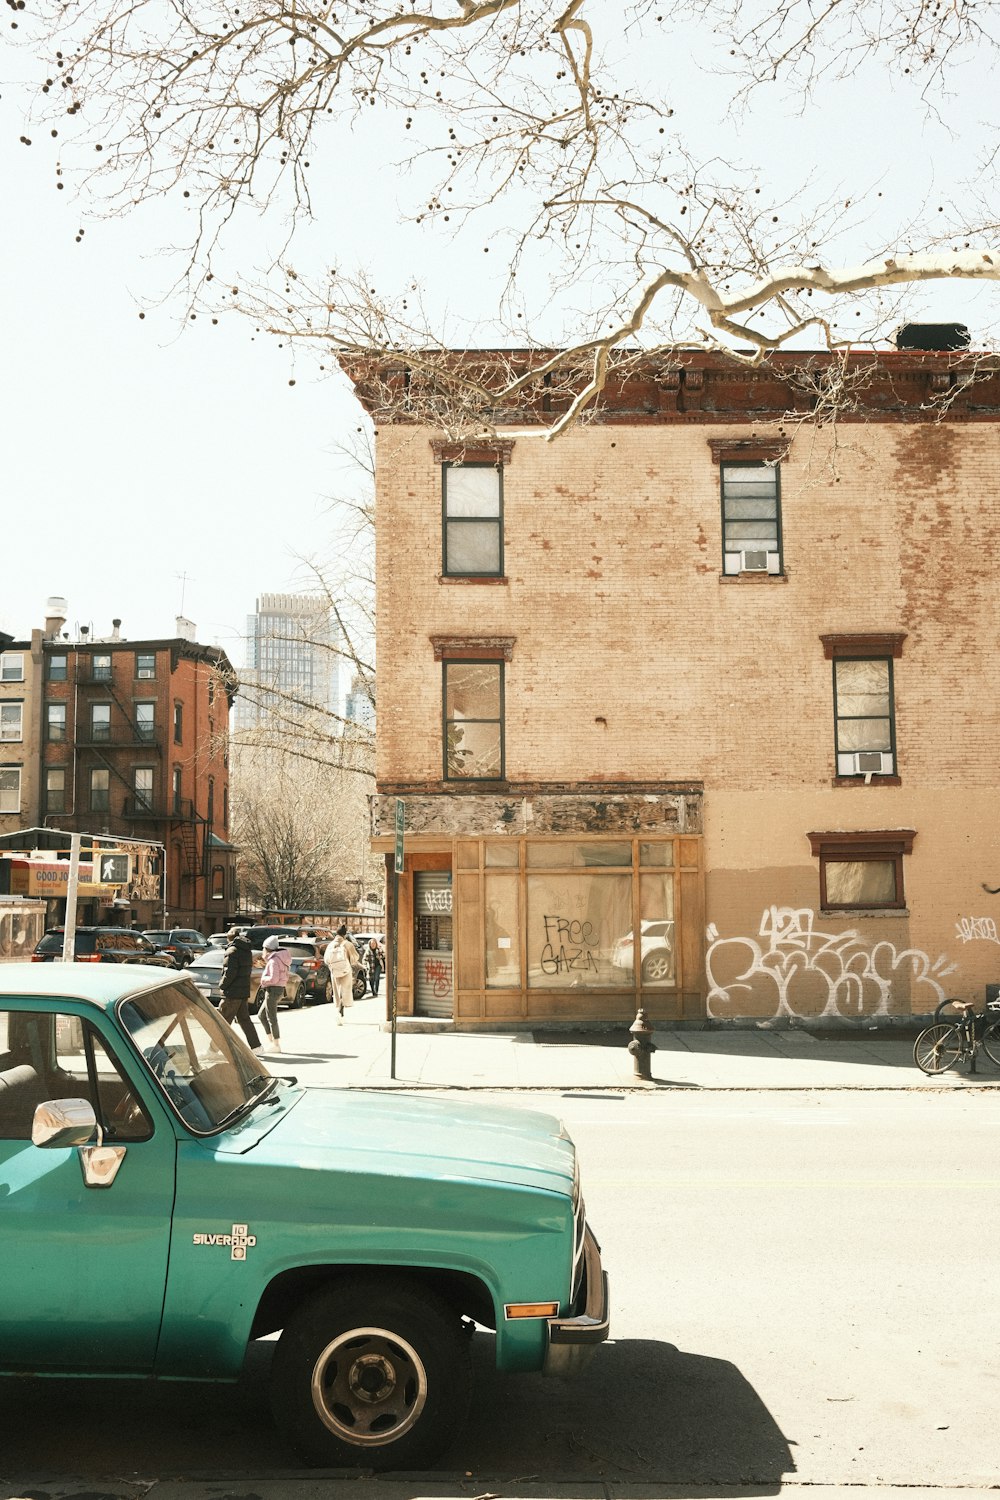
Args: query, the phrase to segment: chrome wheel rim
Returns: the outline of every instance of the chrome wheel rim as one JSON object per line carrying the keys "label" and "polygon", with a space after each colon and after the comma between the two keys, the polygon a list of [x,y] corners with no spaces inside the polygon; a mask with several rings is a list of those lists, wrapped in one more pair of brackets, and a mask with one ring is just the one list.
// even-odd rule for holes
{"label": "chrome wheel rim", "polygon": [[346,1443],[362,1447],[378,1447],[397,1441],[416,1424],[427,1398],[427,1375],[422,1361],[412,1345],[387,1329],[365,1327],[349,1330],[327,1345],[316,1360],[311,1381],[311,1394],[318,1417],[333,1434]]}

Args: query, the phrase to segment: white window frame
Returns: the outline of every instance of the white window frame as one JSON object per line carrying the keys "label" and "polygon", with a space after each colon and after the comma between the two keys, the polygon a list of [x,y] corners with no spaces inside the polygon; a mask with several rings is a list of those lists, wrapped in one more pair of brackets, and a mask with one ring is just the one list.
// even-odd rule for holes
{"label": "white window frame", "polygon": [[24,681],[24,652],[2,652],[0,656],[0,681],[7,682],[17,682]]}
{"label": "white window frame", "polygon": [[9,743],[20,743],[23,739],[23,712],[24,706],[22,700],[0,701],[0,742]]}

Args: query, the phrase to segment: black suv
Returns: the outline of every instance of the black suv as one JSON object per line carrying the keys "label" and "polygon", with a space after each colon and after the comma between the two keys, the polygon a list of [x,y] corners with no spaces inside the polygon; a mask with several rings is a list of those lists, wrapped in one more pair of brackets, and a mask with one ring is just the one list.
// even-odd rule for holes
{"label": "black suv", "polygon": [[[83,926],[75,928],[74,955],[77,962],[131,963],[174,968],[175,964],[169,956],[158,953],[153,944],[141,933],[128,928],[105,926]],[[54,928],[46,931],[32,955],[32,962],[51,962],[61,959],[63,952],[65,928]]]}

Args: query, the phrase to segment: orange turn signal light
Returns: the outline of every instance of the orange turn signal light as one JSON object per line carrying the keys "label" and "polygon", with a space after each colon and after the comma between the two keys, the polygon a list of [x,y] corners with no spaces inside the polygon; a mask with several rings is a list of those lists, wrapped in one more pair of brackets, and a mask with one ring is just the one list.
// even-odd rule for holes
{"label": "orange turn signal light", "polygon": [[505,1318],[509,1320],[531,1318],[544,1318],[557,1316],[559,1309],[559,1302],[538,1302],[540,1303],[505,1304]]}

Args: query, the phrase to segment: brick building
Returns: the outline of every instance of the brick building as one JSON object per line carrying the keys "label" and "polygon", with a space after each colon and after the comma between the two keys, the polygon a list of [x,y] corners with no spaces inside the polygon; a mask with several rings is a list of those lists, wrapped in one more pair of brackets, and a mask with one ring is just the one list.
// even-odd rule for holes
{"label": "brick building", "polygon": [[[228,730],[234,678],[229,662],[219,647],[196,644],[191,623],[178,617],[175,638],[135,641],[122,639],[117,620],[110,637],[98,640],[82,629],[72,641],[63,632],[65,620],[63,601],[51,600],[41,645],[43,658],[38,705],[40,732],[37,816],[26,806],[22,824],[42,823],[66,832],[83,832],[160,845],[165,872],[161,898],[151,892],[133,900],[131,916],[146,926],[160,925],[165,911],[171,924],[212,930],[235,903],[235,850],[229,842]],[[97,920],[92,911],[79,920]]]}
{"label": "brick building", "polygon": [[832,355],[781,354],[757,369],[706,352],[624,369],[587,420],[550,444],[537,438],[555,403],[539,381],[515,408],[491,413],[498,437],[454,446],[387,390],[402,374],[354,363],[349,371],[378,428],[377,510],[379,723],[374,847],[391,856],[395,798],[405,799],[406,861],[400,884],[399,1011],[453,1017],[462,1028],[631,1020],[639,1003],[660,1020],[844,1024],[928,1014],[946,993],[978,999],[998,968],[1000,860],[995,824],[1000,709],[992,696],[998,653],[996,592],[990,562],[1000,543],[1000,366],[966,354],[891,351],[838,364]]}

